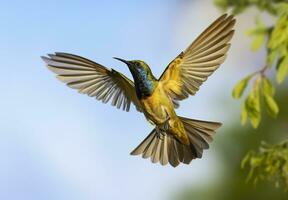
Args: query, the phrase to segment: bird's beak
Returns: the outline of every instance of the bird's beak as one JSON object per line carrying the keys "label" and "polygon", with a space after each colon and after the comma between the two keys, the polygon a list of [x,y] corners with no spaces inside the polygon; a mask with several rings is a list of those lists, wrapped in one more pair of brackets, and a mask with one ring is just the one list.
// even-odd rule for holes
{"label": "bird's beak", "polygon": [[123,59],[115,57],[113,57],[113,58],[122,62],[129,66],[130,65],[129,61],[127,61]]}

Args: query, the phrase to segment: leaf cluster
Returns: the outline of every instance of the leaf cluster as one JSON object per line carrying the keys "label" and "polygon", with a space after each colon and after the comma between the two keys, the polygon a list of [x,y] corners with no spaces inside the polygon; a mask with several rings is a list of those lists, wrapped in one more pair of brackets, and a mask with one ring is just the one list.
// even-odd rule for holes
{"label": "leaf cluster", "polygon": [[[252,38],[251,47],[252,51],[257,51],[264,46],[267,53],[265,66],[258,71],[252,73],[237,83],[233,90],[232,95],[235,99],[239,99],[242,96],[243,92],[252,78],[259,76],[251,86],[251,90],[250,92],[242,104],[241,119],[241,123],[245,124],[248,118],[250,120],[252,127],[257,128],[261,120],[261,105],[263,105],[271,117],[276,118],[279,112],[279,109],[274,98],[275,89],[274,88],[273,82],[271,82],[266,74],[267,70],[276,70],[275,77],[278,84],[282,84],[285,79],[288,75],[288,0],[216,0],[215,3],[223,9],[227,9],[231,8],[235,14],[241,13],[247,8],[251,6],[256,6],[261,11],[266,11],[275,17],[275,24],[271,26],[266,26],[259,16],[256,17],[255,27],[246,34]],[[266,91],[265,88],[271,88]],[[269,92],[270,90],[274,92]]]}
{"label": "leaf cluster", "polygon": [[[266,65],[257,71],[252,73],[241,80],[237,83],[232,92],[232,96],[236,99],[241,99],[246,88],[251,84],[250,91],[244,99],[241,112],[241,122],[243,126],[249,120],[253,128],[257,128],[261,120],[262,109],[264,108],[271,117],[276,118],[279,112],[279,108],[275,100],[275,86],[268,76],[266,71],[275,71],[275,78],[278,84],[282,84],[288,75],[288,0],[215,0],[216,5],[224,10],[231,9],[234,14],[238,14],[243,12],[250,7],[255,7],[262,12],[265,11],[274,17],[276,22],[271,26],[267,26],[258,15],[256,18],[255,27],[247,32],[247,35],[252,38],[251,51],[258,51],[261,47],[266,49]],[[253,180],[254,184],[261,180],[266,180],[273,181],[277,187],[283,185],[288,192],[288,141],[275,145],[269,145],[263,142],[258,151],[251,151],[246,155],[242,161],[242,168],[248,168],[249,172],[247,180]]]}
{"label": "leaf cluster", "polygon": [[288,141],[286,141],[276,145],[271,145],[264,142],[263,141],[258,151],[249,151],[243,159],[241,165],[242,168],[248,168],[249,172],[247,177],[247,181],[251,181],[255,184],[259,181],[267,180],[273,182],[277,188],[278,187],[283,186],[287,192],[288,190]]}
{"label": "leaf cluster", "polygon": [[260,11],[265,11],[271,14],[275,14],[276,12],[275,4],[283,2],[285,2],[285,0],[215,0],[215,4],[219,7],[224,10],[227,10],[228,8],[232,8],[232,12],[235,14],[238,14],[243,12],[249,7],[253,6],[257,7]]}
{"label": "leaf cluster", "polygon": [[[241,116],[241,122],[243,126],[249,118],[252,127],[257,128],[261,120],[261,108],[264,107],[267,112],[271,117],[276,118],[279,112],[278,106],[274,98],[275,93],[275,89],[272,83],[266,76],[262,74],[256,77],[251,89],[249,93],[246,97],[242,105]],[[256,74],[253,74],[246,77],[237,83],[232,93],[232,95],[235,99],[239,99],[242,95],[249,82]]]}
{"label": "leaf cluster", "polygon": [[288,74],[288,2],[286,3],[281,3],[277,6],[277,10],[278,18],[276,23],[272,31],[267,44],[268,53],[267,60],[267,64],[269,65],[273,65],[276,60],[276,67],[277,71],[276,76],[277,81],[279,84],[282,83]]}

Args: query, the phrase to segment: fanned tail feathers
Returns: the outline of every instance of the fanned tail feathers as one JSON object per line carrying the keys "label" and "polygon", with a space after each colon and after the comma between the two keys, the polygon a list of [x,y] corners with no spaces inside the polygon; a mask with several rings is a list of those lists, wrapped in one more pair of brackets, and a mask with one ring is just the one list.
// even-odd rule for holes
{"label": "fanned tail feathers", "polygon": [[189,164],[193,159],[202,157],[203,149],[209,149],[209,143],[213,141],[212,137],[215,133],[215,130],[221,126],[221,123],[216,122],[212,122],[190,119],[182,117],[179,117],[181,120],[184,126],[190,142],[190,145],[185,145],[175,138],[171,133],[167,132],[163,133],[158,133],[154,128],[150,133],[142,142],[142,143],[131,152],[131,155],[137,155],[142,154],[143,158],[150,158],[153,163],[160,162],[161,165],[165,165],[169,163],[174,167],[178,166],[181,162],[185,164]]}

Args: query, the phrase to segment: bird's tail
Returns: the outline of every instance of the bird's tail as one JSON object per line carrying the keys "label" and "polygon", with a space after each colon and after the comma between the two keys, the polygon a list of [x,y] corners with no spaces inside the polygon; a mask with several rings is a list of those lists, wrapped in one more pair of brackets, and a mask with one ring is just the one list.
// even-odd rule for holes
{"label": "bird's tail", "polygon": [[221,126],[221,123],[215,122],[204,121],[192,119],[181,117],[179,117],[183,124],[186,132],[189,138],[190,144],[188,145],[183,144],[178,140],[169,132],[163,132],[159,133],[156,129],[153,129],[149,135],[142,141],[142,143],[131,152],[131,155],[137,155],[142,154],[142,158],[146,158],[150,157],[153,163],[159,162],[163,165],[166,165],[168,162],[174,167],[178,166],[181,162],[186,164],[190,163],[192,159],[198,158],[202,158],[203,149],[208,149],[209,145],[208,143],[212,142],[212,137],[215,133],[215,130]]}

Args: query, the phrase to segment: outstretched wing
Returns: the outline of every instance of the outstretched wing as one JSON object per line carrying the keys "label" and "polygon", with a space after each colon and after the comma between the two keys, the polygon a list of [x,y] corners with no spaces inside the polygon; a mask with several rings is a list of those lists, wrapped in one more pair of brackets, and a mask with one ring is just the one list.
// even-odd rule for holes
{"label": "outstretched wing", "polygon": [[41,57],[45,62],[50,70],[57,74],[57,78],[61,81],[65,83],[70,87],[77,90],[81,93],[86,94],[97,99],[102,101],[103,103],[107,103],[112,98],[112,105],[117,107],[118,109],[122,107],[123,110],[129,111],[131,102],[135,105],[138,111],[141,111],[141,107],[137,98],[136,93],[134,87],[134,83],[122,74],[112,69],[110,70],[103,66],[85,58],[76,55],[64,53],[56,53],[54,54],[49,54],[48,57]]}
{"label": "outstretched wing", "polygon": [[232,30],[235,23],[233,16],[228,16],[225,14],[220,17],[209,26],[187,49],[179,54],[167,67],[159,79],[159,82],[162,83],[164,89],[171,98],[175,101],[185,99],[190,95],[194,95],[198,91],[200,86],[224,61],[226,57],[226,54],[230,46],[229,42],[233,36],[234,30]]}

